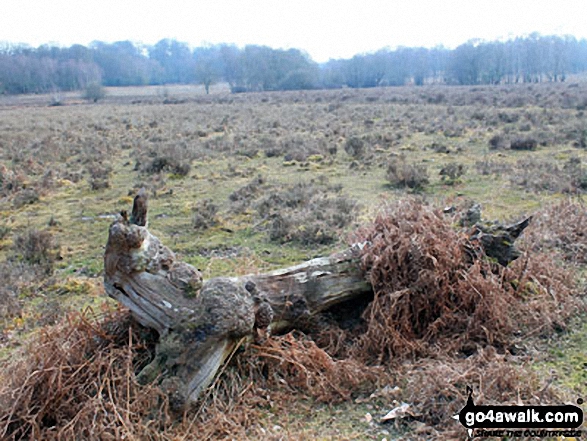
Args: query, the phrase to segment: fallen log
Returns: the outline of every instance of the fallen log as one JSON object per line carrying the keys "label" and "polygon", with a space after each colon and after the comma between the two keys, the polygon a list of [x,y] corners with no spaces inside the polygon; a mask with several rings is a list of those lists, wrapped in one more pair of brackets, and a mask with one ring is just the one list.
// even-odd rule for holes
{"label": "fallen log", "polygon": [[[372,288],[361,268],[361,248],[369,244],[356,245],[342,252],[315,259],[287,268],[266,273],[239,277],[219,277],[204,281],[200,272],[192,266],[177,259],[172,251],[147,230],[147,196],[142,190],[135,199],[131,216],[123,211],[110,227],[104,258],[105,275],[104,283],[107,294],[127,307],[139,323],[158,332],[159,338],[154,359],[138,375],[139,381],[145,383],[160,379],[162,388],[170,395],[172,407],[180,409],[186,404],[195,402],[210,384],[225,361],[245,339],[261,338],[269,331],[275,333],[295,326],[301,320],[305,320],[342,302],[372,293]],[[527,222],[508,237],[507,245],[513,249],[513,241]],[[485,230],[479,244],[490,243],[491,232]],[[516,253],[505,253],[515,259]],[[499,244],[505,246],[505,241],[500,239]]]}
{"label": "fallen log", "polygon": [[[298,320],[312,316],[336,304],[371,291],[371,287],[360,270],[359,247],[265,274],[214,278],[204,282],[199,271],[189,264],[177,260],[173,252],[146,229],[146,211],[142,217],[135,214],[138,205],[144,202],[139,194],[135,200],[131,221],[125,212],[111,225],[104,258],[105,270],[104,284],[107,294],[129,308],[138,322],[157,331],[160,337],[155,358],[139,375],[139,381],[148,382],[163,374],[162,386],[173,396],[175,407],[197,400],[203,389],[208,386],[223,363],[241,341],[269,327],[273,333],[294,326]],[[143,218],[142,225],[136,223],[136,218]]]}

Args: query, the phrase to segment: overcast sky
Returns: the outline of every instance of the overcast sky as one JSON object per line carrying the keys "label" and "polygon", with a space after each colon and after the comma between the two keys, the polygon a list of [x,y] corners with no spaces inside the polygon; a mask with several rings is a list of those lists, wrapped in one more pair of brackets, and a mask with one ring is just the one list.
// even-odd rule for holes
{"label": "overcast sky", "polygon": [[0,0],[0,41],[29,44],[33,46],[50,43],[66,46],[77,43],[86,45],[95,40],[110,42],[122,40],[152,44],[163,38],[174,38],[195,47],[205,43],[259,44],[279,48],[295,48],[306,50],[315,61],[322,62],[332,58],[346,58],[385,47],[442,45],[452,48],[473,38],[489,40],[504,39],[537,31],[544,35],[569,34],[581,38],[587,37],[587,2],[583,0],[388,0],[338,1],[330,0],[74,0]]}

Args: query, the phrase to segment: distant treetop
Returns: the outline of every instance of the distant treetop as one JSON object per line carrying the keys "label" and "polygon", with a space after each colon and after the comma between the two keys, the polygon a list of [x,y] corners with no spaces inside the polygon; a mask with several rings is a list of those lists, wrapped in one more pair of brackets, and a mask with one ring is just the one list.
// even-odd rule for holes
{"label": "distant treetop", "polygon": [[87,47],[77,44],[67,48],[44,45],[37,48],[7,44],[0,45],[0,93],[14,94],[25,93],[41,93],[85,89],[90,85],[116,86],[155,85],[178,83],[202,83],[208,93],[210,85],[220,81],[228,82],[233,92],[351,87],[358,88],[385,86],[440,84],[465,85],[564,81],[568,75],[587,71],[587,40],[566,36],[544,36],[532,34],[528,36],[505,41],[488,42],[473,40],[451,50],[443,47],[382,49],[376,52],[357,55],[349,59],[334,60],[321,64],[314,62],[305,52],[295,49],[285,50],[253,45],[242,48],[227,44],[190,48],[187,44],[171,39],[164,39],[152,46],[141,46],[125,40],[113,43],[93,42]]}

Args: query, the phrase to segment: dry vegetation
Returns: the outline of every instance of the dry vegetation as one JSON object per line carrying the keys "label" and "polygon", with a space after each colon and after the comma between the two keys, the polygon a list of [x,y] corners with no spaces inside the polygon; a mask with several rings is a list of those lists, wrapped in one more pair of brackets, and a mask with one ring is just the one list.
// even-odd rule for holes
{"label": "dry vegetation", "polygon": [[[263,439],[448,439],[465,435],[450,417],[466,403],[465,386],[475,387],[477,403],[557,403],[585,396],[585,327],[579,324],[584,312],[583,278],[587,249],[584,206],[587,84],[571,84],[460,88],[434,87],[202,96],[172,88],[163,96],[130,91],[128,96],[111,94],[95,105],[74,101],[55,107],[0,101],[0,276],[0,340],[3,372],[0,376],[0,437],[19,439]],[[109,222],[141,186],[151,192],[151,229],[185,260],[200,267],[206,277],[264,271],[340,249],[348,241],[369,239],[363,258],[364,268],[374,287],[374,298],[339,307],[296,331],[241,348],[197,408],[181,416],[170,412],[169,399],[154,386],[138,386],[134,375],[151,357],[154,336],[101,296],[101,260]],[[472,200],[482,204],[484,217],[509,220],[533,213],[535,218],[521,240],[522,256],[505,269],[486,258],[471,265],[467,255],[469,237],[458,225],[458,216]],[[403,402],[410,403],[410,414],[394,423],[379,424],[378,417]],[[443,214],[443,205],[456,205],[456,214]]]}

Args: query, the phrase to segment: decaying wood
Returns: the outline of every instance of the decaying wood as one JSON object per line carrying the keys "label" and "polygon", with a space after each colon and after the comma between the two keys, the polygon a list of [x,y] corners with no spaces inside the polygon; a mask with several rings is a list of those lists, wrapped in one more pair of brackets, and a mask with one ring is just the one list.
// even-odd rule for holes
{"label": "decaying wood", "polygon": [[[308,317],[355,296],[370,292],[371,288],[360,271],[358,247],[328,257],[318,258],[292,267],[263,274],[229,278],[220,277],[203,282],[200,272],[190,265],[177,260],[173,252],[165,246],[143,226],[130,222],[125,212],[120,217],[111,225],[105,253],[105,289],[109,295],[129,308],[138,322],[157,331],[160,336],[156,358],[138,375],[141,381],[150,382],[162,373],[165,377],[162,384],[176,399],[176,405],[181,406],[186,401],[195,401],[205,387],[209,385],[220,366],[244,337],[253,336],[259,328],[270,326],[273,332],[295,325],[296,321]],[[138,216],[142,225],[146,224],[146,216]]]}
{"label": "decaying wood", "polygon": [[470,233],[470,240],[479,242],[486,255],[494,259],[501,265],[506,266],[511,262],[519,257],[520,253],[513,245],[515,241],[529,224],[532,218],[532,216],[511,225],[492,224],[486,225],[480,223],[475,224]]}
{"label": "decaying wood", "polygon": [[[269,327],[272,333],[295,326],[298,320],[307,319],[337,304],[358,296],[370,294],[372,290],[360,268],[360,245],[343,252],[311,260],[298,265],[264,274],[249,275],[241,277],[221,277],[203,281],[201,273],[191,265],[177,260],[173,252],[147,230],[147,195],[141,191],[136,198],[130,221],[126,211],[111,225],[104,258],[105,272],[104,283],[107,294],[128,307],[138,322],[157,331],[159,336],[155,359],[139,374],[139,380],[146,383],[158,378],[172,399],[172,404],[178,408],[197,400],[202,392],[212,381],[218,370],[243,339],[253,338]],[[492,237],[491,232],[479,230],[477,238],[482,245]],[[511,249],[518,230],[514,228],[508,239]],[[514,253],[505,254],[515,259]],[[516,224],[523,230],[526,225]],[[500,246],[506,242],[499,239]]]}

